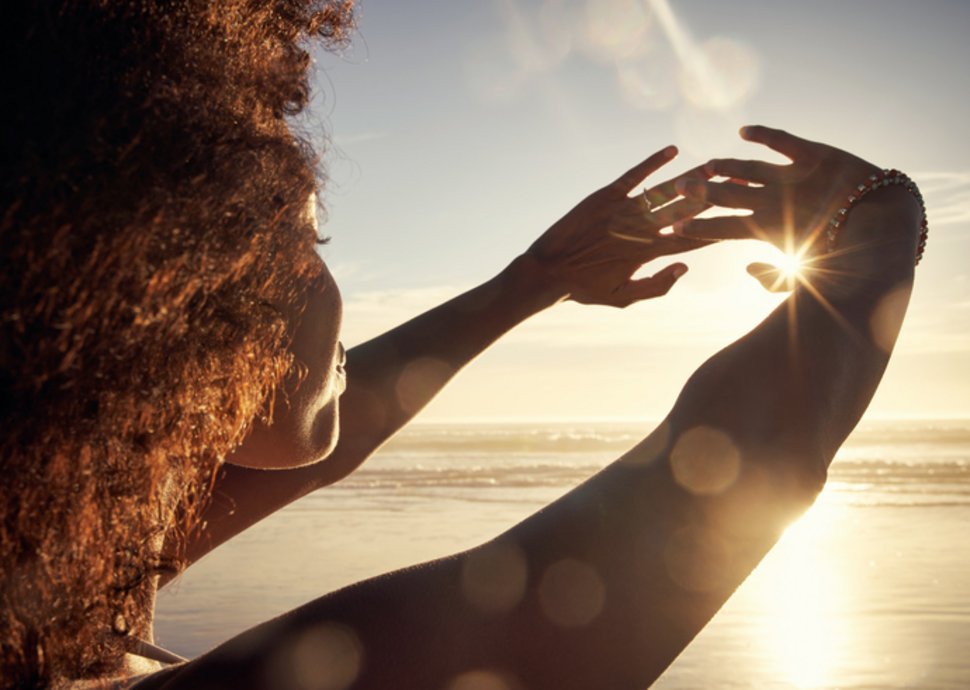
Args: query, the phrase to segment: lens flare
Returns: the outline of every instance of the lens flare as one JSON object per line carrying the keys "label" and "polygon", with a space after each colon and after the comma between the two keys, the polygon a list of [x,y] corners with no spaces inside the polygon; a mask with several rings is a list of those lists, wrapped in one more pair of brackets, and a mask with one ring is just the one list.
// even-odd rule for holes
{"label": "lens flare", "polygon": [[777,264],[782,278],[788,281],[794,281],[802,276],[803,263],[802,258],[796,251],[795,253],[782,253]]}

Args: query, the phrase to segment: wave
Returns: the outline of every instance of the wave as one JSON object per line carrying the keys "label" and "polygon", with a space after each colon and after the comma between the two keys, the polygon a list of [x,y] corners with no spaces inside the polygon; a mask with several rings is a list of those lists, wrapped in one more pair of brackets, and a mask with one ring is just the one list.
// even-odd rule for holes
{"label": "wave", "polygon": [[[344,490],[419,496],[428,492],[454,493],[463,500],[488,499],[500,490],[507,499],[515,492],[549,489],[566,490],[588,478],[641,439],[649,428],[618,424],[558,425],[446,425],[417,427],[404,431],[361,469],[339,484]],[[863,426],[848,440],[830,469],[828,494],[853,505],[930,506],[970,505],[970,422],[955,422],[895,424],[879,423]]]}
{"label": "wave", "polygon": [[[625,451],[634,445],[653,429],[654,423],[645,422],[641,424],[619,423],[575,424],[503,424],[435,425],[415,425],[404,430],[387,445],[387,450],[398,453],[499,452],[522,453],[578,453],[602,451]],[[937,421],[863,422],[847,440],[843,450],[879,447],[895,448],[887,455],[897,455],[902,447],[923,447],[963,449],[970,458],[970,419]]]}
{"label": "wave", "polygon": [[365,468],[344,480],[340,486],[362,488],[414,488],[431,487],[454,488],[494,487],[507,489],[570,486],[578,483],[601,469],[602,465],[588,464],[563,465],[527,463],[523,462],[513,467],[497,464],[491,466],[478,464],[460,468],[447,466],[437,467],[421,466],[382,468]]}
{"label": "wave", "polygon": [[466,452],[493,453],[505,452],[514,453],[576,453],[613,450],[622,452],[643,438],[650,429],[633,427],[579,428],[570,426],[554,427],[511,426],[505,427],[484,425],[465,427],[420,427],[403,431],[388,444],[387,449],[399,453],[431,453]]}

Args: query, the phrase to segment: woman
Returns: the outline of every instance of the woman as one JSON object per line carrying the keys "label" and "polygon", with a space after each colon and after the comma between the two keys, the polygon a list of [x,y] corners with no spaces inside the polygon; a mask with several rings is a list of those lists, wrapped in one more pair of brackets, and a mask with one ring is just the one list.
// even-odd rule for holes
{"label": "woman", "polygon": [[[2,687],[273,688],[641,688],[658,676],[771,546],[785,523],[811,503],[834,453],[861,415],[884,369],[909,294],[921,209],[904,185],[875,189],[840,224],[838,238],[818,238],[819,229],[875,167],[844,152],[764,128],[749,128],[744,136],[788,155],[791,166],[721,159],[630,198],[630,192],[676,154],[666,148],[586,198],[491,281],[343,355],[339,342],[340,295],[315,251],[313,159],[289,132],[283,117],[305,106],[307,57],[297,46],[307,34],[338,42],[352,25],[350,2],[289,3],[247,3],[24,3],[4,29],[13,83],[4,136],[2,319],[4,349],[0,652]],[[150,646],[154,592],[176,571],[277,508],[354,470],[423,406],[462,366],[524,318],[566,299],[619,306],[664,294],[687,268],[678,262],[641,281],[630,278],[646,262],[729,237],[757,236],[782,245],[794,230],[815,258],[814,278],[750,334],[711,359],[691,378],[663,425],[619,461],[543,511],[478,549],[343,589],[242,634],[198,659],[161,668]],[[750,218],[689,220],[710,204],[753,210]],[[867,329],[873,312],[885,313],[877,338]]]}

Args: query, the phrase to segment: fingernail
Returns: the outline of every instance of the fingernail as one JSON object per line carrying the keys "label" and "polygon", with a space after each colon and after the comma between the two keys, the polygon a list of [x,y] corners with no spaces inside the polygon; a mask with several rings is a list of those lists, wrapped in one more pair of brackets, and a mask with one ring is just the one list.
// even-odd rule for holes
{"label": "fingernail", "polygon": [[741,137],[746,138],[750,135],[751,130],[750,126],[744,126],[740,128],[739,133]]}
{"label": "fingernail", "polygon": [[675,279],[678,279],[688,272],[688,267],[682,264],[678,264],[673,267],[672,272]]}
{"label": "fingernail", "polygon": [[664,149],[662,153],[665,157],[670,158],[674,157],[678,152],[677,146],[671,145]]}
{"label": "fingernail", "polygon": [[672,229],[675,235],[683,235],[688,232],[687,221],[679,221],[672,224]]}

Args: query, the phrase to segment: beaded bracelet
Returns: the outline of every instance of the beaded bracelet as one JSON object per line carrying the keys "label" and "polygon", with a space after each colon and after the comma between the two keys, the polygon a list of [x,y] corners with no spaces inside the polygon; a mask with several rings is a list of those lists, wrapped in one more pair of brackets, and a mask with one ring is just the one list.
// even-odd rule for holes
{"label": "beaded bracelet", "polygon": [[826,230],[827,250],[831,253],[834,249],[842,226],[845,222],[849,212],[864,196],[875,189],[896,184],[901,185],[914,196],[919,204],[921,213],[919,242],[916,253],[915,264],[919,264],[924,252],[928,236],[928,224],[925,205],[921,193],[913,180],[903,173],[895,169],[885,169],[877,173],[869,176],[865,183],[858,185],[847,198],[845,205],[837,211],[829,222]]}

